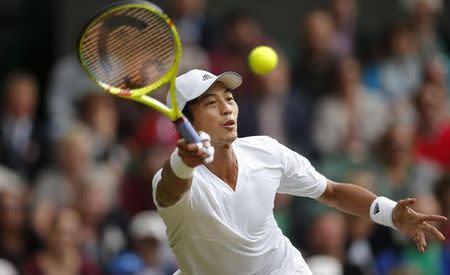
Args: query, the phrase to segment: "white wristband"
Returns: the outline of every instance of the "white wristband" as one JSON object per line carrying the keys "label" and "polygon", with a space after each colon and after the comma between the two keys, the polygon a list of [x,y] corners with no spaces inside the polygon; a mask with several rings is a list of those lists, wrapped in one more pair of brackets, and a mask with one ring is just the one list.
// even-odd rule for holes
{"label": "white wristband", "polygon": [[170,165],[174,174],[179,178],[182,179],[187,179],[191,178],[194,172],[195,168],[189,166],[182,160],[178,154],[178,149],[177,147],[171,155],[170,160]]}
{"label": "white wristband", "polygon": [[370,209],[370,216],[372,220],[376,223],[391,227],[395,229],[395,226],[393,222],[392,216],[392,212],[397,203],[397,202],[391,200],[385,197],[377,197],[372,203]]}

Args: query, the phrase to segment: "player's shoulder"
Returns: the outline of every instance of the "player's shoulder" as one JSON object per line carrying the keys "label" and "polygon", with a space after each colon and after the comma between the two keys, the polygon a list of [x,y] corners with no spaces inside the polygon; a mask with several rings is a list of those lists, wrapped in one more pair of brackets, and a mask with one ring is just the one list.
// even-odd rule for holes
{"label": "player's shoulder", "polygon": [[236,139],[235,143],[241,145],[245,145],[262,146],[270,144],[274,144],[279,143],[275,139],[268,136],[262,135],[256,135],[258,136],[253,136],[243,137]]}
{"label": "player's shoulder", "polygon": [[278,141],[273,138],[266,136],[261,135],[259,136],[251,136],[247,137],[239,138],[235,141],[235,146],[245,149],[250,150],[267,151],[274,152],[272,151],[277,151],[279,145]]}

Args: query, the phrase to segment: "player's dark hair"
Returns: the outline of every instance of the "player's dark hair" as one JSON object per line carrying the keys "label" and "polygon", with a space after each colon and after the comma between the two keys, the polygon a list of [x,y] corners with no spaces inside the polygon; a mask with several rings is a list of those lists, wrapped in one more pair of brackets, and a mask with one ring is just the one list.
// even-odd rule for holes
{"label": "player's dark hair", "polygon": [[191,100],[187,102],[182,111],[183,115],[191,122],[195,121],[194,120],[191,110],[191,105],[196,102],[197,102],[197,98],[192,100]]}

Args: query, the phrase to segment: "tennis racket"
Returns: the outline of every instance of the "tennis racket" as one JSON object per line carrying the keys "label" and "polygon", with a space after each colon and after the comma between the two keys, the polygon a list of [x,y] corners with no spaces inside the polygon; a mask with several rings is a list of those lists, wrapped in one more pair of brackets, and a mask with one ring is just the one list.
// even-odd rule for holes
{"label": "tennis racket", "polygon": [[[100,11],[90,19],[86,26],[82,31],[78,44],[78,55],[81,66],[92,81],[109,93],[123,98],[133,100],[142,103],[155,109],[171,120],[182,137],[189,143],[201,143],[200,139],[197,133],[178,107],[175,90],[175,81],[181,56],[181,42],[175,26],[168,16],[157,6],[147,1],[132,0],[113,3]],[[170,107],[169,107],[149,95],[167,83],[169,85]]]}

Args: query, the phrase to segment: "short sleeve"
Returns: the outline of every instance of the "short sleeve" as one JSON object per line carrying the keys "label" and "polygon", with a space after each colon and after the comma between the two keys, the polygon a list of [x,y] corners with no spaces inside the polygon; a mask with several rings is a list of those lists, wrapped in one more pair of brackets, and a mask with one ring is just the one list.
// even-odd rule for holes
{"label": "short sleeve", "polygon": [[168,207],[165,207],[159,204],[156,198],[156,192],[159,181],[160,182],[162,175],[162,168],[153,176],[152,187],[152,194],[153,200],[157,208],[158,212],[166,224],[167,228],[176,228],[181,225],[185,215],[187,205],[189,201],[191,190],[189,189],[177,203]]}
{"label": "short sleeve", "polygon": [[283,168],[284,169],[282,178],[279,186],[276,192],[306,197],[317,198],[321,196],[326,189],[327,179],[323,175],[316,171],[309,161],[309,160],[276,141],[277,145],[278,153],[281,159]]}

